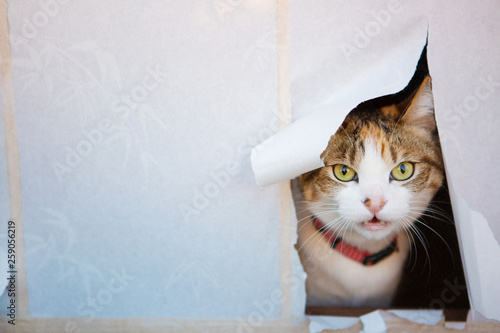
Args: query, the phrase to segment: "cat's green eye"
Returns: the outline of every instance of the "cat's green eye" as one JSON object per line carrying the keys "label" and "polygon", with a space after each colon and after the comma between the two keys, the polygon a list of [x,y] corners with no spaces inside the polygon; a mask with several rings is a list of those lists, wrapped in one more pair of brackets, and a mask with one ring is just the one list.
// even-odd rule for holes
{"label": "cat's green eye", "polygon": [[413,174],[414,170],[414,166],[412,163],[408,162],[402,162],[391,171],[391,178],[398,181],[403,181],[409,179]]}
{"label": "cat's green eye", "polygon": [[357,179],[357,175],[355,171],[347,166],[345,165],[338,164],[333,166],[333,172],[336,178],[341,181],[346,182],[351,181]]}

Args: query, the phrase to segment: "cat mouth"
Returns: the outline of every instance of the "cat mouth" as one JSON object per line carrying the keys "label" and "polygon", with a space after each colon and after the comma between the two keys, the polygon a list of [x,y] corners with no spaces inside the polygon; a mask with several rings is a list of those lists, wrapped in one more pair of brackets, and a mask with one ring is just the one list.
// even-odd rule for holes
{"label": "cat mouth", "polygon": [[375,217],[371,220],[362,222],[361,225],[361,227],[367,230],[373,231],[382,230],[388,227],[389,223],[385,221],[380,220]]}

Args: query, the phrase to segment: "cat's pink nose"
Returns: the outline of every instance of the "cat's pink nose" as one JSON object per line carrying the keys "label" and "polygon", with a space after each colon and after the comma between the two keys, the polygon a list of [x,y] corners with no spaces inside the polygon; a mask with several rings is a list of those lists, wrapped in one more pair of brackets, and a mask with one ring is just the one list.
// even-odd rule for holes
{"label": "cat's pink nose", "polygon": [[383,208],[386,202],[387,201],[385,201],[379,197],[377,198],[373,198],[375,199],[368,198],[363,202],[364,204],[370,211],[374,216]]}

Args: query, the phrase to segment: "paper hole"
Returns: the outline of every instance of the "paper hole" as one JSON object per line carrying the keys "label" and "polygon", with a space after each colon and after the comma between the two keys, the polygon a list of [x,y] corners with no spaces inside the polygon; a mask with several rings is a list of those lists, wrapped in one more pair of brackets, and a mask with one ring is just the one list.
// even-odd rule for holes
{"label": "paper hole", "polygon": [[[429,243],[424,247],[421,240],[417,240],[413,254],[408,257],[401,282],[390,309],[420,309],[445,310],[445,314],[448,320],[464,321],[470,308],[459,246],[446,179],[435,196],[424,215],[420,220],[426,224],[417,224],[424,241]],[[414,75],[406,88],[395,94],[377,98],[361,103],[358,107],[376,108],[405,101],[419,87],[423,79],[429,74],[425,46]],[[359,316],[371,312],[375,308],[363,307],[314,306],[308,303],[306,314],[313,315]],[[294,189],[296,201],[298,188],[295,183]],[[313,268],[306,266],[305,271]],[[299,221],[304,217],[298,216]]]}

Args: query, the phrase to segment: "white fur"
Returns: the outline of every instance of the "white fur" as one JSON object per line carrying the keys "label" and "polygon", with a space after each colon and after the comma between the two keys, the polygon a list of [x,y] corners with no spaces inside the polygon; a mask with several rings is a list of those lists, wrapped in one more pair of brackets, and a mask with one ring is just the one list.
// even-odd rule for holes
{"label": "white fur", "polygon": [[[379,307],[388,306],[396,291],[409,250],[409,241],[405,230],[413,220],[423,213],[433,194],[425,191],[415,198],[399,181],[389,181],[389,174],[396,165],[388,165],[382,158],[373,140],[366,140],[365,145],[365,155],[357,170],[359,181],[346,183],[347,187],[336,194],[336,200],[331,196],[325,197],[318,203],[303,204],[300,198],[296,198],[299,222],[298,231],[299,253],[308,276],[307,281],[308,305],[374,306]],[[344,256],[336,250],[332,250],[327,240],[316,229],[311,222],[312,213],[349,243],[373,253],[384,249],[392,240],[394,235],[398,235],[398,251],[372,266],[365,266]],[[379,220],[386,221],[387,228],[377,231],[367,230],[361,226],[362,222],[370,220],[375,216],[363,202],[367,198],[375,198],[384,202],[385,206],[375,215]]]}

